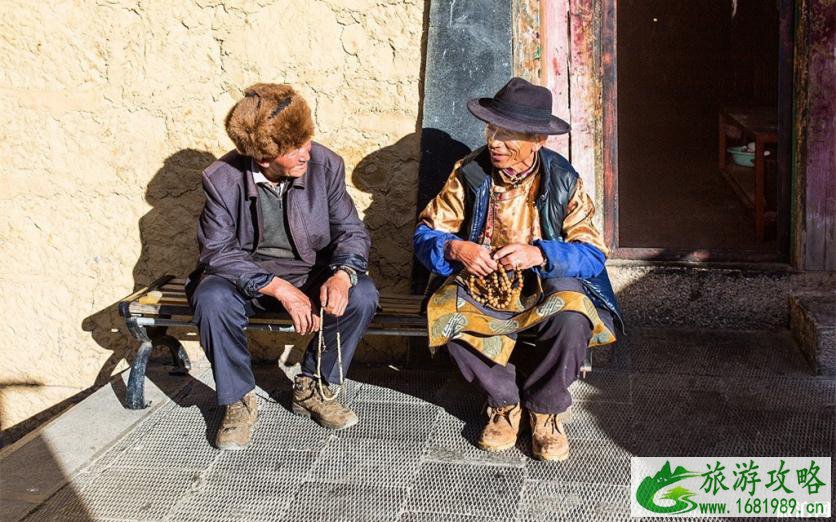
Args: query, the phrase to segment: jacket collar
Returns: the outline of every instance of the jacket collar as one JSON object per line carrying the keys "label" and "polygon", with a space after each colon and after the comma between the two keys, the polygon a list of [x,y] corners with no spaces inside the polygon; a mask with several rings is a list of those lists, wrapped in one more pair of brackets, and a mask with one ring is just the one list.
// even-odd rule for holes
{"label": "jacket collar", "polygon": [[537,153],[539,158],[540,174],[540,192],[539,199],[542,203],[547,199],[549,190],[549,179],[551,175],[551,158],[549,154],[545,153],[545,149],[543,146]]}
{"label": "jacket collar", "polygon": [[311,168],[311,164],[309,161],[308,166],[308,171],[302,176],[294,179],[291,185],[291,187],[304,189],[306,184],[306,179]]}
{"label": "jacket collar", "polygon": [[250,160],[246,162],[246,167],[244,171],[244,181],[247,198],[257,198],[258,194],[257,185],[254,179],[253,171],[252,166],[252,158],[247,158]]}
{"label": "jacket collar", "polygon": [[[466,177],[477,175],[480,180],[482,176],[488,178],[483,183],[490,184],[492,168],[489,158],[487,147],[483,146],[475,151],[474,155],[465,159],[466,163],[463,167],[466,167],[463,172]],[[548,197],[552,172],[552,165],[555,153],[542,147],[537,153],[538,157],[537,165],[540,173],[540,188],[538,200],[541,204],[545,202]],[[476,182],[473,186],[479,186],[481,183]],[[476,164],[472,166],[468,166],[468,164]]]}
{"label": "jacket collar", "polygon": [[[249,161],[246,163],[246,167],[244,171],[244,179],[246,194],[248,198],[257,198],[258,194],[257,183],[255,179],[254,172],[257,168],[254,164],[254,160],[248,157]],[[305,189],[305,181],[308,175],[307,171],[306,174],[293,180],[291,187]],[[309,161],[308,170],[312,167]]]}

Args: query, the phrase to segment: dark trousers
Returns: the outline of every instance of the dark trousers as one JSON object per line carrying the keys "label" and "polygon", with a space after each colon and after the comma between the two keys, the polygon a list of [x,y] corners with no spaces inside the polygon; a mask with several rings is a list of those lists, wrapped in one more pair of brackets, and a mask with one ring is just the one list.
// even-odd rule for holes
{"label": "dark trousers", "polygon": [[[488,396],[488,404],[493,408],[522,402],[523,406],[538,413],[561,413],[571,405],[570,384],[576,380],[587,351],[592,332],[592,324],[583,314],[568,311],[557,314],[533,327],[525,333],[535,333],[534,347],[519,341],[508,364],[504,366],[491,361],[465,343],[455,340],[448,342],[447,348],[465,380],[479,387]],[[562,290],[584,291],[576,280],[549,281]],[[608,325],[612,323],[611,316],[607,311],[598,310],[602,320]]]}
{"label": "dark trousers", "polygon": [[[190,299],[195,311],[193,320],[198,327],[201,344],[211,363],[217,392],[218,404],[223,405],[234,403],[255,387],[255,383],[245,330],[249,317],[260,311],[269,310],[281,311],[281,305],[273,298],[266,295],[252,300],[244,297],[231,282],[218,276],[208,275],[202,278]],[[378,292],[372,280],[364,275],[358,275],[358,284],[350,289],[348,306],[343,316],[338,319],[326,314],[324,320],[324,336],[326,348],[322,355],[321,368],[323,379],[331,384],[339,381],[339,369],[337,362],[336,337],[338,322],[341,339],[343,373],[347,371],[357,346],[378,307]],[[287,278],[291,283],[298,287],[309,296],[317,309],[320,284],[327,278],[320,272],[320,276],[308,278]],[[312,338],[306,350],[302,364],[302,372],[310,375],[315,375],[318,337],[318,332]]]}

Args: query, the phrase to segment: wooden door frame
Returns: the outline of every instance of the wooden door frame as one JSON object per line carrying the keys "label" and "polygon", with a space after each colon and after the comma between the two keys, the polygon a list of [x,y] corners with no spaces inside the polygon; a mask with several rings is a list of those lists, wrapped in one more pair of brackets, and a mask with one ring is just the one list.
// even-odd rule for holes
{"label": "wooden door frame", "polygon": [[741,262],[745,263],[790,262],[790,239],[792,179],[791,158],[793,130],[793,106],[794,0],[779,0],[779,77],[778,81],[779,137],[777,150],[778,164],[777,226],[776,235],[777,251],[773,253],[735,249],[629,248],[619,246],[618,194],[617,25],[617,10],[618,0],[600,0],[602,4],[601,37],[601,56],[602,106],[603,128],[602,132],[604,227],[605,238],[614,258],[637,260],[681,261],[692,262]]}

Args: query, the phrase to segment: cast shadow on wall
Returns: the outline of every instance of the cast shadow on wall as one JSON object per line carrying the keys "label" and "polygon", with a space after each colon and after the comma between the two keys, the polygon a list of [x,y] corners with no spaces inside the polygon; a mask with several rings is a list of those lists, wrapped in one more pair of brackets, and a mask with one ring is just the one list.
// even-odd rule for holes
{"label": "cast shadow on wall", "polygon": [[371,247],[369,256],[370,274],[381,292],[404,292],[410,269],[411,259],[411,233],[414,226],[414,207],[419,157],[419,141],[417,133],[410,133],[393,143],[368,154],[352,169],[350,185],[370,196],[370,200],[362,218],[371,237]]}
{"label": "cast shadow on wall", "polygon": [[[372,195],[363,219],[371,234],[370,272],[383,290],[408,292],[412,257],[411,237],[415,219],[416,186],[424,185],[418,179],[421,137],[418,133],[411,133],[392,144],[368,154],[356,166],[351,174],[352,184],[359,190]],[[192,271],[196,264],[198,249],[195,235],[198,218],[204,202],[199,173],[216,159],[210,152],[192,149],[185,149],[170,155],[148,183],[145,196],[151,208],[138,222],[141,250],[133,269],[134,291],[167,274],[183,277]],[[124,361],[132,362],[138,343],[131,337],[115,303],[83,319],[82,328],[90,333],[99,346],[111,353],[101,368],[92,387],[84,392],[83,397],[110,381],[119,400],[124,400],[125,391],[122,379],[112,379],[113,371]],[[253,333],[250,340],[254,359],[275,358],[278,349],[287,342],[302,348],[307,344],[296,335],[263,336]],[[169,354],[164,349],[156,349],[152,357],[165,364]],[[444,150],[461,152],[456,142],[449,140],[454,145]],[[194,332],[169,332],[181,338]],[[288,363],[293,364],[302,354],[294,353]],[[439,177],[442,185],[447,173]],[[148,378],[153,379],[153,372],[148,372]],[[74,402],[83,398],[80,393]]]}
{"label": "cast shadow on wall", "polygon": [[[372,244],[369,257],[370,273],[382,293],[423,293],[428,273],[413,256],[412,238],[418,212],[435,196],[448,178],[454,164],[471,150],[439,129],[423,129],[403,137],[394,143],[368,154],[355,166],[351,174],[351,185],[372,197],[365,211],[363,220],[371,236]],[[393,353],[393,342],[390,337],[367,337],[362,346],[365,361],[389,364],[400,360],[410,366],[423,366],[435,364],[429,360],[424,338],[415,338],[400,348],[407,351]]]}
{"label": "cast shadow on wall", "polygon": [[[217,158],[209,152],[193,149],[183,149],[169,156],[147,185],[145,199],[152,207],[138,222],[141,250],[133,269],[134,291],[167,274],[184,277],[194,269],[197,260],[196,225],[204,200],[201,185],[201,172]],[[126,329],[124,319],[119,315],[116,303],[84,319],[82,323],[83,330],[90,333],[99,346],[112,353],[100,369],[94,384],[85,394],[91,392],[110,381],[118,398],[123,402],[125,397],[124,384],[121,379],[111,379],[115,369],[123,360],[132,361],[138,344]],[[169,357],[168,350],[152,355]]]}
{"label": "cast shadow on wall", "polygon": [[[421,133],[421,157],[418,178],[418,187],[416,212],[420,212],[440,191],[449,177],[456,162],[471,152],[470,148],[464,143],[453,138],[445,131],[434,128],[422,128]],[[429,276],[429,272],[417,260],[413,263],[412,280],[412,289],[414,293],[423,293],[426,287]]]}

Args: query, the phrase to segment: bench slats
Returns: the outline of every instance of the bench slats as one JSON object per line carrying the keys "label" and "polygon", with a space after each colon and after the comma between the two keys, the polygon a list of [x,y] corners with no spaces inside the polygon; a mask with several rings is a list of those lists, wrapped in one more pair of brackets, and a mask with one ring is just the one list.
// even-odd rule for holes
{"label": "bench slats", "polygon": [[[191,317],[193,313],[185,293],[185,279],[168,277],[161,279],[125,298],[120,304],[121,315],[152,316],[176,316]],[[374,319],[372,324],[424,326],[427,321],[420,311],[423,296],[415,295],[381,294],[379,302],[379,310]],[[280,323],[290,323],[286,314],[264,314],[255,315],[249,322],[263,324]]]}
{"label": "bench slats", "polygon": [[193,312],[189,306],[183,305],[153,304],[144,304],[137,302],[131,302],[128,306],[129,315],[144,316],[192,316]]}
{"label": "bench slats", "polygon": [[137,301],[146,304],[180,304],[188,307],[188,302],[185,295],[179,297],[173,296],[164,296],[160,297],[156,296],[151,296],[145,295]]}

